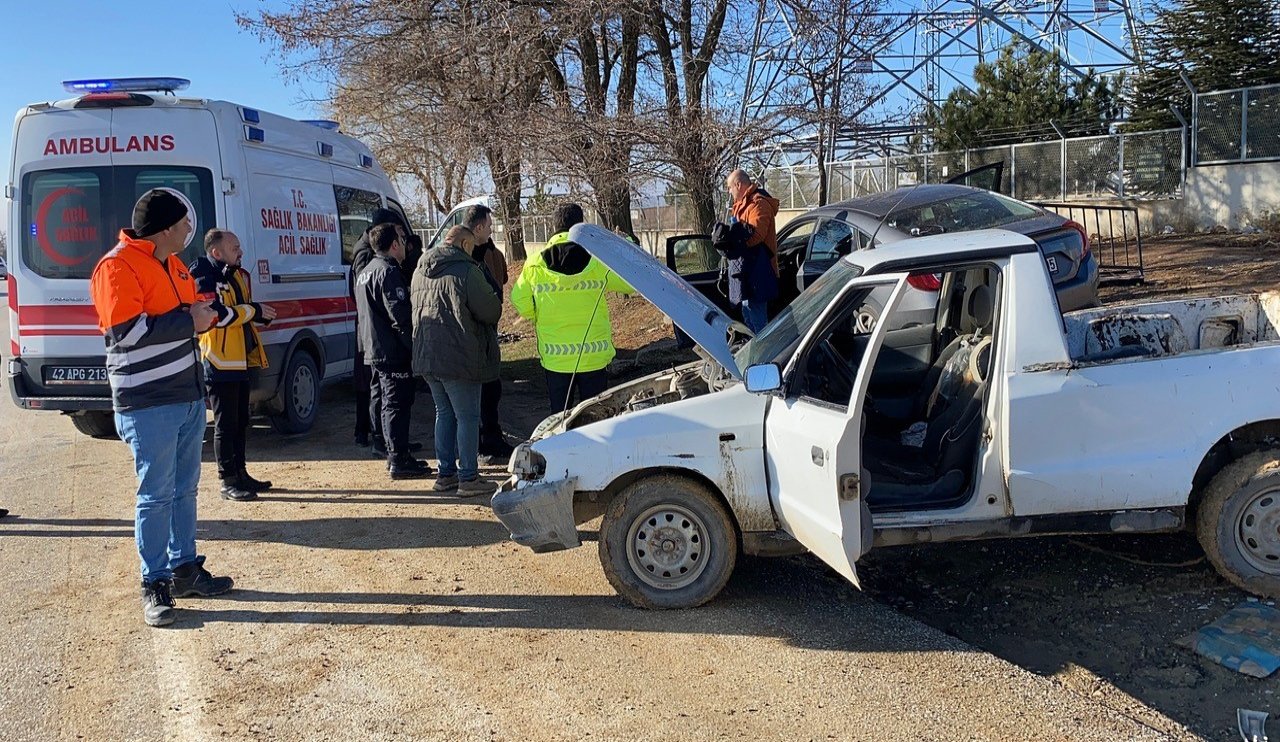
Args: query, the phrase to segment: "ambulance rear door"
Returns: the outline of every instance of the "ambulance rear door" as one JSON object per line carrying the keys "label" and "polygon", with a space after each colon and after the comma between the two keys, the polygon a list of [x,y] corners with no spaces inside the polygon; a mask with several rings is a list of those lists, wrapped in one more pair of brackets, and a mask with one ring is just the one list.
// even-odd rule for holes
{"label": "ambulance rear door", "polygon": [[133,205],[149,188],[168,188],[187,203],[194,232],[181,257],[187,263],[201,250],[197,234],[217,222],[221,196],[213,188],[218,177],[217,136],[211,114],[199,107],[160,104],[134,107],[44,108],[20,117],[15,134],[14,200],[12,204],[14,292],[11,296],[12,354],[19,357],[13,392],[24,407],[71,410],[110,408],[104,348],[87,285],[98,259],[115,245],[119,230],[130,225]]}

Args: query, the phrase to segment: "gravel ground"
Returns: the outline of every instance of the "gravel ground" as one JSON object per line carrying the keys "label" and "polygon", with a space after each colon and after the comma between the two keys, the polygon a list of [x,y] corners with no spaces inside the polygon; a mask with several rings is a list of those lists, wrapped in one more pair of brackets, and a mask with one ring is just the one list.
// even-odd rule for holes
{"label": "gravel ground", "polygon": [[[630,608],[609,590],[591,543],[573,552],[537,556],[510,543],[485,503],[434,496],[422,484],[387,480],[381,463],[349,443],[349,394],[327,389],[321,419],[312,434],[285,439],[258,425],[249,438],[253,472],[276,482],[278,488],[253,504],[217,499],[210,450],[206,447],[199,538],[213,571],[235,575],[238,589],[222,598],[180,601],[181,619],[170,629],[148,629],[140,621],[132,527],[132,470],[122,443],[84,438],[58,415],[23,411],[0,402],[0,503],[14,512],[0,523],[0,570],[8,587],[0,596],[0,740],[81,739],[451,739],[544,740],[616,739],[1109,740],[1195,738],[1176,722],[1135,702],[1133,709],[1108,708],[1056,678],[1029,672],[903,614],[843,583],[810,558],[744,561],[722,597],[706,608],[683,612],[645,612]],[[416,412],[415,434],[429,444],[427,400]],[[508,389],[515,399],[539,399],[535,383]]]}

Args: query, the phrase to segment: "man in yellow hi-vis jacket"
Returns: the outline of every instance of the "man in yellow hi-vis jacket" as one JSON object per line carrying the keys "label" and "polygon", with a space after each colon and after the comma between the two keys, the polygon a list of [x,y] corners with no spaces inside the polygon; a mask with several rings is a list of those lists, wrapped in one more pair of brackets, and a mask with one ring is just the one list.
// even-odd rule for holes
{"label": "man in yellow hi-vis jacket", "polygon": [[584,221],[584,212],[578,204],[568,203],[557,207],[553,217],[554,235],[549,239],[544,250],[528,259],[512,289],[511,301],[518,312],[534,324],[540,361],[545,373],[550,405],[553,412],[569,408],[576,395],[578,401],[598,395],[607,389],[606,367],[615,356],[610,319],[604,292],[634,293],[632,287],[583,248],[568,239],[568,229]]}
{"label": "man in yellow hi-vis jacket", "polygon": [[205,235],[206,256],[199,258],[190,265],[191,273],[197,284],[198,299],[211,299],[218,316],[210,330],[199,337],[204,363],[208,396],[214,413],[214,450],[222,485],[219,493],[225,499],[239,501],[256,499],[257,493],[270,488],[271,482],[254,479],[247,472],[245,454],[249,418],[250,368],[267,368],[267,357],[256,325],[269,323],[277,315],[272,307],[253,302],[248,274],[241,266],[243,251],[237,236],[228,230],[212,229]]}

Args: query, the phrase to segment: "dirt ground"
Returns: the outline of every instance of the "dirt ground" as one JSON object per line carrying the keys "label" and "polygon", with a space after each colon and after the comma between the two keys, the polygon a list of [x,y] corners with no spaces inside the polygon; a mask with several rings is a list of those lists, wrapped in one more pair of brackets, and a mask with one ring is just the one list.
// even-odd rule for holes
{"label": "dirt ground", "polygon": [[[1122,538],[1051,538],[893,548],[873,552],[859,565],[866,593],[914,618],[1037,673],[1054,678],[1086,696],[1141,718],[1144,705],[1160,712],[1210,739],[1233,739],[1236,707],[1277,711],[1277,679],[1257,680],[1235,673],[1175,645],[1176,641],[1215,619],[1248,596],[1217,577],[1190,534]],[[1147,238],[1143,244],[1146,281],[1140,284],[1102,287],[1101,294],[1105,303],[1148,301],[1177,296],[1216,295],[1280,289],[1280,234],[1191,234]],[[657,311],[640,299],[618,301],[631,330],[619,347],[640,347],[668,334]]]}
{"label": "dirt ground", "polygon": [[[1236,739],[1230,729],[1238,707],[1276,712],[1277,679],[1251,679],[1199,657],[1174,643],[1248,597],[1216,576],[1191,534],[1135,537],[1057,538],[912,547],[871,552],[863,569],[866,592],[913,617],[1035,672],[1048,675],[1115,708],[1132,708],[1135,700],[1148,704],[1209,738]],[[1152,238],[1144,243],[1145,283],[1128,286],[1103,286],[1104,303],[1156,300],[1168,297],[1218,295],[1280,289],[1280,235],[1196,234]]]}
{"label": "dirt ground", "polygon": [[[86,439],[58,415],[23,411],[0,401],[0,504],[13,510],[0,527],[0,739],[6,740],[531,740],[1006,740],[1182,740],[1195,736],[1162,714],[1118,712],[913,620],[841,582],[812,559],[744,560],[718,600],[695,611],[663,612],[634,610],[612,592],[600,569],[592,532],[583,549],[537,556],[511,543],[484,501],[434,495],[427,481],[390,482],[381,462],[350,442],[352,395],[344,385],[326,388],[317,426],[307,435],[281,437],[259,422],[249,431],[250,471],[277,486],[252,504],[218,499],[210,445],[205,444],[198,538],[211,570],[236,576],[236,590],[214,599],[179,599],[179,620],[168,629],[148,629],[140,620],[132,516],[134,483],[128,453],[119,441]],[[430,403],[424,398],[416,408],[413,435],[430,446]],[[512,432],[528,433],[532,416],[511,421]]]}
{"label": "dirt ground", "polygon": [[[199,539],[213,569],[237,576],[237,590],[222,599],[181,601],[182,616],[171,630],[147,630],[138,618],[131,465],[121,443],[86,439],[59,416],[0,406],[0,505],[14,512],[0,523],[0,739],[353,739],[931,739],[1233,739],[1236,706],[1273,711],[1276,680],[1256,680],[1227,671],[1174,645],[1175,640],[1210,621],[1245,597],[1214,576],[1189,537],[1038,539],[878,550],[860,565],[865,591],[856,591],[811,557],[742,561],[722,596],[703,609],[672,613],[636,611],[614,595],[600,571],[594,545],[559,554],[535,555],[510,543],[485,503],[435,496],[420,483],[388,481],[381,463],[350,443],[350,391],[339,385],[325,389],[321,417],[311,434],[281,438],[258,420],[250,433],[251,471],[278,484],[256,504],[218,500],[210,447],[206,444]],[[503,323],[507,422],[513,436],[526,435],[547,409],[528,326],[509,311]],[[621,336],[617,379],[677,360],[665,321],[642,299],[616,299],[610,305]],[[1220,266],[1204,291],[1236,291],[1277,279],[1274,265],[1263,279],[1265,241],[1233,238],[1213,253]],[[1204,242],[1148,242],[1151,283],[1126,296],[1196,285],[1195,267],[1176,267]],[[425,398],[415,410],[414,437],[431,447],[430,404]],[[1252,266],[1245,282],[1226,267]]]}

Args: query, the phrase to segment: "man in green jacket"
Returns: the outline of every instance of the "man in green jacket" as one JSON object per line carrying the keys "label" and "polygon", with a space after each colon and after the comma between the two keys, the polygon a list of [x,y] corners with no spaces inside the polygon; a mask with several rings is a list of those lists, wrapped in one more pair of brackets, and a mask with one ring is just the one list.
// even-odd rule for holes
{"label": "man in green jacket", "polygon": [[493,493],[495,486],[478,477],[481,385],[498,378],[500,361],[496,330],[503,305],[477,262],[471,256],[476,241],[472,231],[457,225],[448,232],[443,244],[425,253],[414,272],[410,291],[413,314],[413,372],[427,380],[436,409],[435,445],[439,471],[433,490],[468,496]]}
{"label": "man in green jacket", "polygon": [[629,294],[634,291],[623,279],[568,238],[568,229],[584,221],[584,212],[577,203],[565,203],[556,209],[553,216],[554,235],[549,239],[544,250],[527,260],[511,292],[511,301],[518,312],[533,323],[537,337],[538,354],[545,374],[551,411],[569,409],[575,396],[580,401],[603,393],[607,387],[606,367],[615,356],[609,312],[604,295],[606,290]]}

